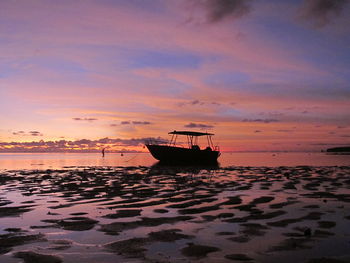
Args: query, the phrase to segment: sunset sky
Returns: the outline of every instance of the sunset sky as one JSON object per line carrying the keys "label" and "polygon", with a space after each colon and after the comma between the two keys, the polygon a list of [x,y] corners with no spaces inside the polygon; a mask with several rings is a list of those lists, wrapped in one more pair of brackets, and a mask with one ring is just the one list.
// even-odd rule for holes
{"label": "sunset sky", "polygon": [[167,132],[175,130],[209,131],[216,134],[215,139],[223,151],[257,151],[280,150],[297,151],[306,150],[318,151],[326,148],[350,144],[350,1],[346,0],[110,0],[1,0],[0,8],[0,151],[62,151],[72,149],[92,150],[108,145],[111,150],[143,150],[140,145],[146,137],[169,138]]}

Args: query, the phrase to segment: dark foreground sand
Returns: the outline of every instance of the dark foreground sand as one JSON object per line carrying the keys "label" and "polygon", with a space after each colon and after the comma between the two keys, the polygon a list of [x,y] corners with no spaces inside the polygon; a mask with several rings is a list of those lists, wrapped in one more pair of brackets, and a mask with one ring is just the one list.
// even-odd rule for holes
{"label": "dark foreground sand", "polygon": [[19,171],[0,171],[0,262],[52,263],[57,262],[282,262],[305,262],[309,263],[328,262],[350,262],[350,167],[236,167],[213,169],[189,168],[185,169],[153,166],[155,167],[70,167],[61,170]]}

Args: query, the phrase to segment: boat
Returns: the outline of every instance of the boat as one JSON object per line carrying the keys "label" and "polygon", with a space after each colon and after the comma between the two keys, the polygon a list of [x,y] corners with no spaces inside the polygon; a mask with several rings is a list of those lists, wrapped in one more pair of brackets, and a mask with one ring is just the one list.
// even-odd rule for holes
{"label": "boat", "polygon": [[[163,144],[157,141],[147,141],[145,145],[153,157],[163,163],[174,163],[205,164],[210,164],[217,163],[217,160],[221,153],[219,147],[214,145],[212,141],[212,136],[215,134],[203,132],[185,131],[173,131],[168,133],[172,135],[170,142],[166,144]],[[207,140],[207,147],[202,149],[200,147],[198,144],[198,138],[202,136],[206,136]],[[180,135],[187,137],[187,147],[177,144],[177,137]]]}
{"label": "boat", "polygon": [[343,147],[339,147],[329,148],[325,151],[329,154],[346,155],[350,155],[350,146],[347,146]]}

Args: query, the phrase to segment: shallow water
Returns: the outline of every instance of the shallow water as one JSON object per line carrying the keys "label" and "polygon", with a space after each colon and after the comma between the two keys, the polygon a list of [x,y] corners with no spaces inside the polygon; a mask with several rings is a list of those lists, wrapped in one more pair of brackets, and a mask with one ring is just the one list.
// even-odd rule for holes
{"label": "shallow water", "polygon": [[234,166],[214,169],[199,167],[167,167],[155,165],[150,166],[102,167],[72,167],[59,170],[8,170],[0,173],[0,262],[20,262],[15,256],[24,256],[18,252],[28,251],[38,253],[39,257],[50,255],[65,262],[230,262],[234,259],[249,260],[255,262],[304,262],[323,257],[344,260],[350,260],[350,230],[348,226],[350,221],[350,166],[238,167]]}
{"label": "shallow water", "polygon": [[[0,169],[59,169],[66,166],[136,166],[140,165],[145,166],[150,166],[158,162],[148,153],[126,153],[122,155],[117,153],[107,153],[103,159],[99,153],[0,153]],[[240,153],[236,152],[234,153],[222,153],[218,160],[221,167],[234,166],[268,166],[272,167],[281,166],[295,166],[299,165],[318,166],[333,166],[350,165],[350,155],[334,155],[323,153],[305,153],[301,152],[295,153],[277,153],[263,152],[259,153],[255,152],[244,152]]]}

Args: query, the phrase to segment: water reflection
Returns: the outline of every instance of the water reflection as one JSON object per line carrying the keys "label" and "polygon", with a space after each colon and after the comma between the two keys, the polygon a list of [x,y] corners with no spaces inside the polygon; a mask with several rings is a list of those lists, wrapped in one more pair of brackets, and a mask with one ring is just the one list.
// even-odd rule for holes
{"label": "water reflection", "polygon": [[[38,153],[34,154],[30,153],[0,153],[0,169],[59,169],[65,166],[118,166],[153,166],[156,160],[148,153],[126,153],[122,156],[119,154],[109,153],[103,159],[99,153]],[[334,155],[323,153],[224,153],[219,157],[220,167],[235,166],[267,166],[271,167],[284,166],[291,166],[304,165],[317,166],[350,165],[350,155]]]}
{"label": "water reflection", "polygon": [[[188,251],[205,247],[213,252],[199,255],[207,262],[223,262],[227,259],[246,256],[260,262],[301,262],[305,259],[335,255],[348,255],[347,245],[350,196],[348,192],[350,167],[260,167],[170,166],[157,163],[152,166],[104,167],[74,167],[64,170],[33,170],[10,172],[2,172],[0,180],[0,232],[5,234],[0,236],[0,251],[13,252],[0,255],[0,262],[11,262],[12,254],[25,250],[37,253],[58,255],[66,262],[86,261],[86,257],[108,263],[130,261],[130,257],[137,257],[137,262],[178,262],[177,259],[192,258]],[[108,260],[100,254],[107,253]],[[10,240],[21,240],[17,244]],[[322,247],[331,248],[326,251]]]}
{"label": "water reflection", "polygon": [[181,173],[198,174],[202,171],[204,170],[208,172],[210,171],[214,171],[220,169],[220,165],[218,162],[214,163],[206,164],[195,164],[197,165],[189,164],[171,164],[159,162],[157,162],[150,167],[150,172],[156,172],[160,174],[164,174],[165,171],[172,171],[175,173]]}

